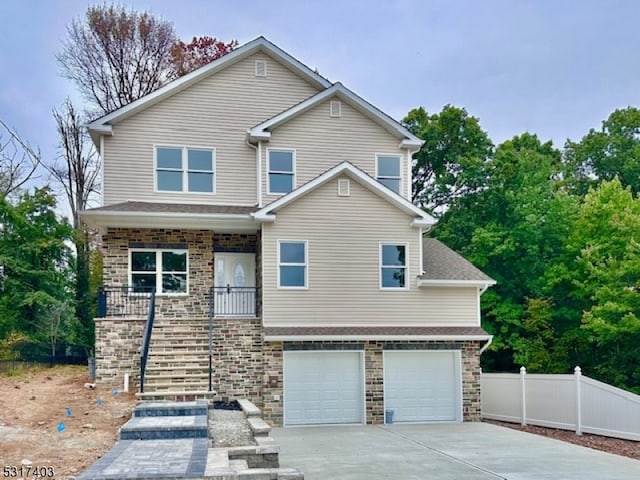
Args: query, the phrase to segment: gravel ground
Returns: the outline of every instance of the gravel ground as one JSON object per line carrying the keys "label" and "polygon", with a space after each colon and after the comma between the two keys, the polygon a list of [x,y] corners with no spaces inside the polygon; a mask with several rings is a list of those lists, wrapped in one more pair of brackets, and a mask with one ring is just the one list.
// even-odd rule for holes
{"label": "gravel ground", "polygon": [[239,411],[216,409],[210,409],[208,418],[209,428],[209,434],[213,441],[213,447],[227,447],[255,445],[252,434],[243,412]]}
{"label": "gravel ground", "polygon": [[640,442],[620,439],[589,434],[584,434],[581,436],[576,435],[575,432],[550,428],[528,425],[524,427],[518,424],[484,420],[485,422],[548,437],[567,442],[594,449],[635,459],[640,460]]}

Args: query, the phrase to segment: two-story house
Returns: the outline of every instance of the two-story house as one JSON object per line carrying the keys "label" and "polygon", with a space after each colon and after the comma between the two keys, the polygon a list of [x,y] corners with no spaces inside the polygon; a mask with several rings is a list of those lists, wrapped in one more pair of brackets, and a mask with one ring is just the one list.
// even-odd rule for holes
{"label": "two-story house", "polygon": [[[330,82],[261,36],[219,59],[88,125],[103,160],[103,206],[83,212],[84,221],[100,230],[104,255],[104,284],[96,326],[97,380],[120,384],[126,375],[145,386],[140,398],[189,398],[206,395],[217,399],[248,398],[262,408],[265,419],[279,425],[371,423],[396,422],[460,421],[480,418],[479,355],[492,339],[480,325],[480,295],[495,282],[437,240],[423,237],[436,221],[411,203],[411,157],[423,143],[405,127],[339,83]],[[149,317],[155,324],[144,334]],[[147,337],[148,355],[142,345]]]}

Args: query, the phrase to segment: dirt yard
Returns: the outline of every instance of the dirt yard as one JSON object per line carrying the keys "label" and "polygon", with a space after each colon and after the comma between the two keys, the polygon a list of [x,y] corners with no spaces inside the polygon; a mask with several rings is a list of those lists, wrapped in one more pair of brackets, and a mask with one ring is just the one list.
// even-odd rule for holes
{"label": "dirt yard", "polygon": [[[23,468],[17,471],[19,479],[29,468],[42,467],[53,467],[56,479],[64,479],[78,475],[110,449],[116,441],[119,428],[130,418],[136,400],[132,393],[117,392],[98,386],[93,391],[84,387],[85,383],[89,382],[87,366],[59,366],[52,368],[41,368],[14,376],[0,375],[0,468],[10,467]],[[52,478],[48,469],[45,476]],[[59,425],[64,422],[64,429]],[[27,478],[34,478],[32,473]]]}

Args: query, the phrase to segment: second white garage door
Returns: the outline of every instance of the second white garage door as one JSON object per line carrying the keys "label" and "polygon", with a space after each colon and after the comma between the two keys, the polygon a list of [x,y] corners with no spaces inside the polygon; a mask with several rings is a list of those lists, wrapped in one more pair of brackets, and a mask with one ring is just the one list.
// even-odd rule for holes
{"label": "second white garage door", "polygon": [[284,425],[340,424],[351,423],[363,423],[364,408],[362,352],[328,351],[286,351],[284,355]]}
{"label": "second white garage door", "polygon": [[393,410],[393,423],[402,422],[461,421],[461,392],[460,355],[459,351],[384,351],[384,384],[385,410]]}

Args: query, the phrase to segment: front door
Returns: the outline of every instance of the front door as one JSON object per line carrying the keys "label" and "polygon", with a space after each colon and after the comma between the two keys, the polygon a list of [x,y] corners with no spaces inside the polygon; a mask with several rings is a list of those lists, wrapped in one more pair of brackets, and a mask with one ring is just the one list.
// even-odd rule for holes
{"label": "front door", "polygon": [[256,300],[255,277],[255,254],[249,253],[215,253],[215,267],[214,312],[216,316],[255,316]]}

